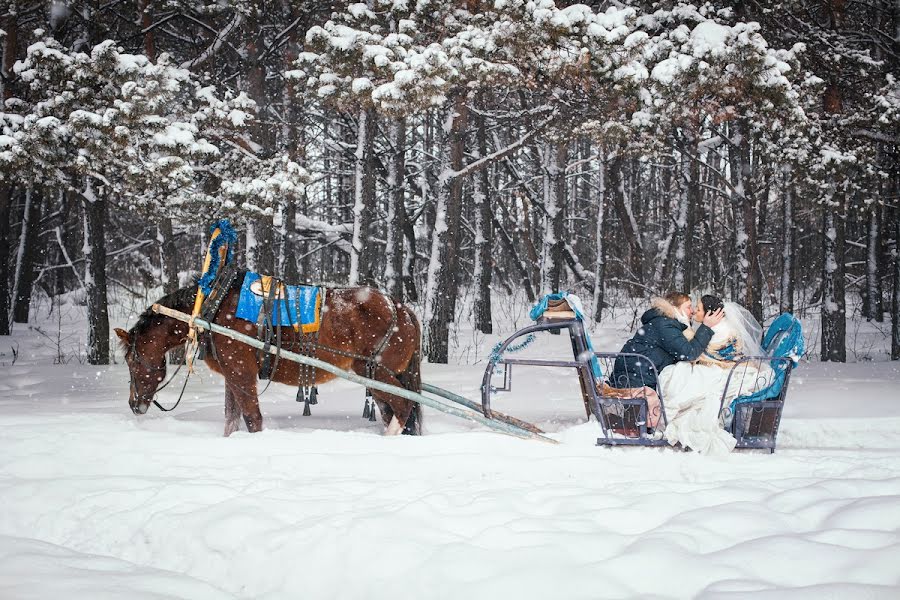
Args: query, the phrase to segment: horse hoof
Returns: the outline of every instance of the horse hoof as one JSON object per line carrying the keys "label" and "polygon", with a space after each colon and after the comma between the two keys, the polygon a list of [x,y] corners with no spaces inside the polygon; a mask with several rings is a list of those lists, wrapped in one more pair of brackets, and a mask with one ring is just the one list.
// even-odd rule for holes
{"label": "horse hoof", "polygon": [[396,416],[392,416],[391,420],[388,426],[385,431],[385,436],[393,436],[400,435],[403,430],[403,426],[399,422]]}

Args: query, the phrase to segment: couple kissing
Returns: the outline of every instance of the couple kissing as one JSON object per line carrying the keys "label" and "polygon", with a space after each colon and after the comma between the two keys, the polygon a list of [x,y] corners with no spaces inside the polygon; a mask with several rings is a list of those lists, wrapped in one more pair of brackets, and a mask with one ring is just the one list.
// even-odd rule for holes
{"label": "couple kissing", "polygon": [[[726,403],[739,395],[752,392],[771,377],[754,367],[742,365],[733,375],[731,368],[745,356],[759,356],[763,354],[761,346],[762,327],[745,308],[731,302],[725,302],[712,295],[703,295],[694,307],[688,294],[673,292],[651,301],[651,307],[642,315],[640,328],[623,346],[621,353],[639,354],[646,358],[623,356],[616,359],[610,383],[615,388],[639,388],[643,386],[659,391],[664,399],[668,421],[662,433],[671,445],[680,444],[706,454],[722,454],[730,452],[735,446],[735,438],[720,426],[719,414],[724,393]],[[647,394],[650,426],[659,427],[658,396]],[[696,330],[691,327],[691,318],[699,324]]]}

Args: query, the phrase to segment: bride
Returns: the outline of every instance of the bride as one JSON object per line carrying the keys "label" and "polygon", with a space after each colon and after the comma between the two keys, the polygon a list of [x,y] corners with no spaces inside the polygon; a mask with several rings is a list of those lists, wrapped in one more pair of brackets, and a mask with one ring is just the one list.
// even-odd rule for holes
{"label": "bride", "polygon": [[[714,334],[705,352],[695,362],[682,361],[663,369],[659,376],[659,386],[668,418],[664,436],[673,445],[677,443],[705,454],[724,454],[732,451],[736,443],[735,438],[721,427],[719,421],[720,402],[725,391],[725,406],[738,396],[751,393],[764,386],[771,377],[749,362],[741,364],[728,381],[732,368],[743,356],[762,356],[763,352],[761,347],[762,327],[746,309],[732,302],[723,302],[715,296],[703,295],[694,319],[701,321],[707,313],[724,307],[725,318],[713,328]],[[693,329],[685,329],[685,336],[692,337]],[[762,370],[770,371],[765,365]]]}

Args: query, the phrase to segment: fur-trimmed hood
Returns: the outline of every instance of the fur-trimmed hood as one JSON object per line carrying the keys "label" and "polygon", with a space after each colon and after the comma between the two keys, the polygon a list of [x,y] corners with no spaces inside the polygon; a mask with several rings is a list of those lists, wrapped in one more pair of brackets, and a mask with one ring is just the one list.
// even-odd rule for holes
{"label": "fur-trimmed hood", "polygon": [[641,318],[642,323],[646,324],[655,318],[662,317],[675,320],[682,324],[685,328],[689,328],[690,324],[688,318],[678,308],[668,301],[663,298],[653,298],[651,301],[651,308],[644,313]]}

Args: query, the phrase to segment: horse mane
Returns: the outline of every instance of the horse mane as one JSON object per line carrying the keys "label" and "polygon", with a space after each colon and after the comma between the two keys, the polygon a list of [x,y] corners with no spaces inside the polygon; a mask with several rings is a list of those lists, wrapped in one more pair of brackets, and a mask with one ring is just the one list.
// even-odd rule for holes
{"label": "horse mane", "polygon": [[[196,295],[197,289],[196,283],[191,285],[177,290],[160,298],[156,303],[166,307],[185,312],[191,312]],[[154,319],[160,316],[153,311],[151,306],[146,309],[139,317],[136,323],[129,331],[130,336],[138,335],[144,333],[150,326]]]}

